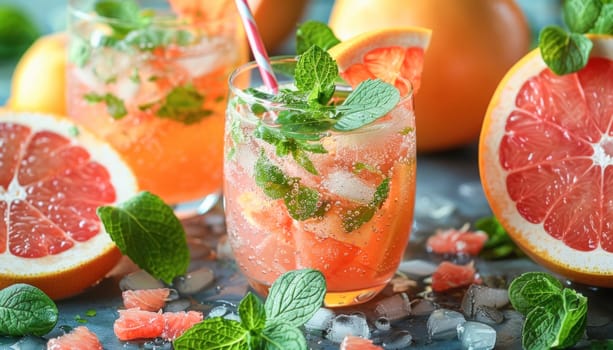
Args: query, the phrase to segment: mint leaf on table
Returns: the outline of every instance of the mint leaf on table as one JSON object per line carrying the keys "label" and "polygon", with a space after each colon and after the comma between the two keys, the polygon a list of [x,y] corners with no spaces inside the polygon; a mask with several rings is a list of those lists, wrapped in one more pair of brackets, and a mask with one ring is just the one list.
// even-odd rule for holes
{"label": "mint leaf on table", "polygon": [[400,95],[398,90],[393,86],[379,79],[373,80],[368,79],[360,83],[357,87],[342,104],[341,109],[342,113],[336,124],[334,125],[334,129],[342,131],[349,131],[354,130],[371,123],[390,112],[400,100]]}
{"label": "mint leaf on table", "polygon": [[261,335],[261,336],[265,342],[265,350],[276,350],[299,349],[307,349],[307,344],[305,338],[300,329],[290,325],[282,323],[274,323],[266,326]]}
{"label": "mint leaf on table", "polygon": [[585,330],[587,317],[587,298],[571,289],[563,287],[559,281],[549,274],[540,272],[529,272],[521,275],[512,281],[509,287],[509,298],[514,308],[526,316],[525,322],[522,331],[522,346],[527,349],[538,349],[567,348],[572,346],[580,340]]}
{"label": "mint leaf on table", "polygon": [[28,335],[43,336],[52,330],[55,326],[58,320],[58,310],[53,300],[42,291],[36,287],[26,284],[17,283],[0,290],[0,335],[13,336],[23,336]]}
{"label": "mint leaf on table", "polygon": [[173,348],[176,350],[198,350],[202,349],[219,350],[225,349],[232,350],[249,349],[250,339],[251,335],[249,330],[244,328],[239,322],[218,317],[209,318],[195,325],[189,329],[179,337],[173,341]]}
{"label": "mint leaf on table", "polygon": [[590,39],[581,34],[573,33],[568,33],[556,26],[549,26],[542,29],[539,36],[539,46],[543,60],[555,74],[562,75],[574,72],[584,67],[587,63],[593,44]]}
{"label": "mint leaf on table", "polygon": [[325,51],[317,46],[313,46],[301,55],[296,65],[295,76],[295,82],[296,86],[300,91],[309,92],[308,101],[317,103],[324,106],[331,98],[335,90],[335,82],[338,76],[338,66],[332,57]]}
{"label": "mint leaf on table", "polygon": [[261,302],[255,295],[248,293],[239,304],[239,314],[241,322],[225,319],[220,317],[208,318],[192,327],[172,343],[175,350],[218,349],[237,350],[248,349],[307,350],[307,344],[303,334],[299,328],[306,323],[322,305],[326,289],[325,280],[320,271],[309,269],[289,271],[281,275],[271,286],[268,297],[263,307]]}
{"label": "mint leaf on table", "polygon": [[488,235],[488,239],[485,243],[483,248],[479,255],[486,260],[493,260],[526,256],[523,252],[515,243],[511,238],[506,230],[494,216],[489,216],[478,219],[474,224],[476,229],[484,232]]}
{"label": "mint leaf on table", "polygon": [[263,329],[266,323],[266,312],[263,304],[258,297],[250,292],[248,292],[246,296],[241,300],[238,307],[238,311],[242,326],[249,330],[259,330]]}
{"label": "mint leaf on table", "polygon": [[322,22],[316,21],[307,21],[299,26],[296,33],[296,50],[298,55],[302,54],[312,46],[317,46],[326,51],[340,42],[328,25]]}
{"label": "mint leaf on table", "polygon": [[124,101],[111,93],[99,94],[91,92],[93,93],[88,93],[83,96],[86,101],[91,104],[96,103],[106,103],[107,113],[116,120],[121,119],[127,115],[127,110],[125,106]]}
{"label": "mint leaf on table", "polygon": [[310,319],[321,306],[326,290],[325,280],[322,274],[318,271],[310,269],[302,269],[281,275],[273,284],[270,289],[268,297],[265,302],[265,306],[267,318],[270,322],[275,322],[287,324],[296,327],[300,327]]}
{"label": "mint leaf on table", "polygon": [[186,273],[189,263],[190,257],[183,226],[170,207],[159,197],[148,192],[141,192],[136,196],[116,206],[102,206],[97,209],[97,213],[101,220],[107,232],[123,254],[128,256],[135,264],[155,277],[169,284],[175,277]]}

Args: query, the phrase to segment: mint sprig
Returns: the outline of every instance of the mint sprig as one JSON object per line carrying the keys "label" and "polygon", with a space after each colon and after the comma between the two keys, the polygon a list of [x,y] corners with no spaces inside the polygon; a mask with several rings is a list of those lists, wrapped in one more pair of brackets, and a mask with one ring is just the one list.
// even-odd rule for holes
{"label": "mint sprig", "polygon": [[97,208],[97,213],[107,232],[123,254],[127,256],[142,269],[159,279],[170,284],[174,278],[186,273],[190,258],[184,229],[172,208],[157,196],[148,192],[142,192],[128,200],[115,206],[102,206]]}
{"label": "mint sprig", "polygon": [[522,344],[525,349],[536,349],[567,348],[572,346],[580,340],[585,330],[587,317],[587,298],[571,289],[563,287],[559,281],[550,275],[542,272],[529,272],[521,275],[512,281],[509,287],[509,298],[514,308],[526,316],[525,322],[522,331]]}
{"label": "mint sprig", "polygon": [[482,250],[479,255],[486,260],[491,260],[513,258],[522,257],[526,255],[523,252],[515,243],[511,238],[506,230],[494,216],[489,216],[478,219],[474,224],[476,229],[484,232],[488,235],[488,239],[485,243]]}
{"label": "mint sprig", "polygon": [[54,328],[58,320],[58,310],[53,300],[48,297],[45,293],[36,287],[27,284],[17,283],[0,290],[0,335],[11,336],[22,336],[29,335],[42,336],[48,333]]}
{"label": "mint sprig", "polygon": [[240,301],[238,309],[240,321],[230,320],[219,317],[209,318],[197,324],[187,331],[173,342],[173,347],[177,350],[204,349],[294,349],[299,350],[308,348],[303,334],[298,328],[311,318],[322,304],[326,289],[325,279],[320,271],[309,269],[287,271],[277,279],[270,288],[269,295],[264,304],[254,295],[249,293]]}
{"label": "mint sprig", "polygon": [[341,42],[340,41],[326,24],[318,21],[308,21],[301,24],[298,29],[296,35],[296,50],[298,55],[303,53],[313,46],[317,46],[326,51]]}
{"label": "mint sprig", "polygon": [[548,26],[543,28],[539,35],[539,47],[543,60],[552,71],[559,75],[568,74],[579,70],[586,66],[593,44],[584,34],[589,33],[613,35],[613,3],[609,0],[565,0],[563,6],[563,19],[570,32],[557,26]]}
{"label": "mint sprig", "polygon": [[190,84],[182,86],[176,86],[161,100],[149,103],[139,106],[139,109],[145,111],[150,110],[157,106],[155,113],[159,118],[170,119],[187,125],[191,125],[199,122],[206,117],[212,115],[213,111],[202,108],[206,97],[200,93],[197,89]]}

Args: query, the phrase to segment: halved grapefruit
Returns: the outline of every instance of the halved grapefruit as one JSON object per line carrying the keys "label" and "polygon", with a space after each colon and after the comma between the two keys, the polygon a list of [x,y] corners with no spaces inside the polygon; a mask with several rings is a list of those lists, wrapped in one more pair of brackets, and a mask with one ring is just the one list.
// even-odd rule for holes
{"label": "halved grapefruit", "polygon": [[65,298],[76,294],[100,280],[118,261],[121,255],[97,218],[96,207],[103,205],[111,205],[128,199],[137,192],[137,185],[134,175],[120,157],[109,145],[98,140],[66,119],[47,115],[4,111],[0,113],[0,218],[0,289],[15,283],[27,283],[38,287],[54,299]]}
{"label": "halved grapefruit", "polygon": [[479,147],[479,165],[484,191],[494,213],[515,241],[532,259],[571,280],[591,285],[613,287],[613,36],[591,36],[594,46],[587,66],[579,72],[558,77],[546,67],[537,49],[528,54],[511,69],[500,83],[493,97],[484,120]]}
{"label": "halved grapefruit", "polygon": [[431,31],[427,29],[418,27],[402,27],[377,30],[366,32],[336,45],[329,50],[330,55],[337,61],[341,77],[354,87],[364,80],[378,78],[393,85],[400,90],[401,96],[405,96],[411,91],[415,93],[419,90],[423,65],[424,53],[430,42]]}

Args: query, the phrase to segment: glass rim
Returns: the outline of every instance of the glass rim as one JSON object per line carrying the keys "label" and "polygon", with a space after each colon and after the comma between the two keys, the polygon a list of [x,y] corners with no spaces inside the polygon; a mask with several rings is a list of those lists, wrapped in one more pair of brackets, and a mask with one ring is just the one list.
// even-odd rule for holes
{"label": "glass rim", "polygon": [[[229,88],[232,94],[233,94],[250,104],[260,104],[274,109],[297,110],[303,110],[302,108],[287,106],[282,103],[259,97],[244,92],[244,89],[237,86],[234,83],[240,75],[247,73],[254,70],[259,70],[259,66],[256,61],[250,61],[235,68],[229,76],[228,81]],[[283,55],[270,57],[271,65],[287,62],[297,62],[297,56],[291,55]],[[413,100],[413,86],[409,81],[410,91],[405,95],[400,97],[397,105],[403,104],[408,100]],[[352,87],[346,84],[336,83],[337,91],[350,92],[354,90]],[[329,106],[331,110],[343,111],[342,106]],[[266,86],[265,85],[262,81],[262,86]]]}
{"label": "glass rim", "polygon": [[[192,22],[186,18],[182,18],[172,10],[172,8],[168,2],[166,2],[167,7],[162,10],[168,10],[168,16],[158,16],[157,14],[151,17],[151,24],[154,25],[169,27],[176,27],[192,25],[200,25],[204,24],[209,25],[215,25],[233,17],[232,12],[227,12],[227,15],[211,20],[194,21]],[[103,23],[111,25],[115,24],[116,25],[126,24],[125,21],[114,18],[105,17],[97,14],[93,11],[87,11],[85,8],[87,4],[94,4],[96,0],[68,0],[67,5],[68,13],[73,16],[83,21]],[[139,2],[140,6],[144,5]],[[148,8],[140,8],[144,10]]]}

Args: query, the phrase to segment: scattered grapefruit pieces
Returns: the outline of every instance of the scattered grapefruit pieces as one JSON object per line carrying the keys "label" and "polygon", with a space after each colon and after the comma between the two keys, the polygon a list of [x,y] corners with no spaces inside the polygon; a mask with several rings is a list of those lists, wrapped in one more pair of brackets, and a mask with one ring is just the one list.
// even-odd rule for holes
{"label": "scattered grapefruit pieces", "polygon": [[80,326],[75,328],[70,332],[56,338],[50,339],[47,344],[47,350],[68,350],[77,349],[100,350],[104,349],[97,336],[86,327],[84,326]]}
{"label": "scattered grapefruit pieces", "polygon": [[481,231],[468,231],[468,224],[459,229],[453,229],[437,230],[434,235],[430,236],[425,244],[428,251],[438,254],[465,254],[475,256],[479,254],[488,239],[488,235]]}
{"label": "scattered grapefruit pieces", "polygon": [[111,205],[128,199],[137,192],[137,184],[133,173],[112,148],[84,131],[75,127],[68,119],[39,114],[8,112],[0,112],[0,215],[3,219],[0,223],[0,289],[16,283],[26,283],[38,287],[53,299],[65,298],[79,293],[104,277],[117,263],[121,254],[105,231],[96,214],[97,207],[101,205]]}
{"label": "scattered grapefruit pieces", "polygon": [[122,298],[125,309],[135,308],[147,311],[158,311],[164,307],[170,294],[170,288],[156,288],[154,289],[126,290],[122,292]]}
{"label": "scattered grapefruit pieces", "polygon": [[473,283],[481,283],[473,262],[471,262],[465,265],[458,265],[448,261],[441,262],[432,276],[432,290],[436,292],[443,292],[451,289],[468,286]]}
{"label": "scattered grapefruit pieces", "polygon": [[174,340],[196,324],[202,321],[203,317],[202,313],[197,311],[161,312],[146,311],[133,308],[119,311],[119,318],[115,320],[113,328],[115,334],[119,340],[124,341],[140,339],[152,339],[161,337],[167,340]]}
{"label": "scattered grapefruit pieces", "polygon": [[537,49],[529,53],[512,68],[500,83],[492,99],[485,117],[479,145],[479,167],[484,190],[494,214],[517,244],[533,259],[548,268],[574,281],[597,286],[613,287],[613,173],[613,62],[613,36],[590,36],[594,46],[587,66],[579,72],[558,77],[546,67]]}
{"label": "scattered grapefruit pieces", "polygon": [[338,64],[341,77],[354,87],[364,80],[379,78],[395,86],[403,97],[412,91],[416,93],[421,85],[421,75],[423,67],[424,53],[429,44],[431,33],[428,29],[416,27],[406,27],[404,28],[394,28],[377,30],[364,33],[342,42],[331,48],[329,52]]}

